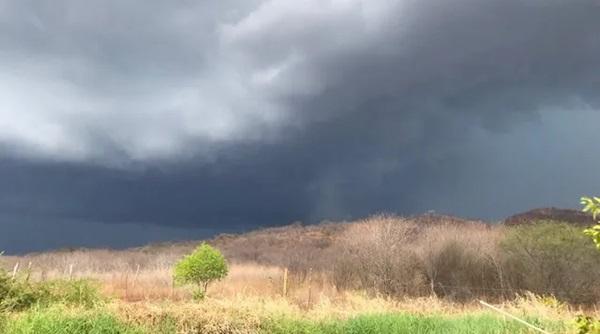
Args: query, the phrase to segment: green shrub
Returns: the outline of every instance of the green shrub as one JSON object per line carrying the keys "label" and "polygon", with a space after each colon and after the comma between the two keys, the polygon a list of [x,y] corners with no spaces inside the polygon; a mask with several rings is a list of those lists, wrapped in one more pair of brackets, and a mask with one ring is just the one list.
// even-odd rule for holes
{"label": "green shrub", "polygon": [[17,311],[29,308],[43,300],[45,300],[48,296],[48,291],[43,287],[18,279],[19,278],[13,279],[5,275],[0,278],[0,311]]}
{"label": "green shrub", "polygon": [[192,254],[188,255],[176,264],[174,271],[174,277],[175,281],[181,284],[193,284],[199,288],[193,296],[197,299],[202,299],[206,294],[209,283],[222,279],[228,274],[228,266],[226,261],[221,252],[205,243],[202,243]]}
{"label": "green shrub", "polygon": [[503,255],[504,277],[511,288],[518,292],[525,290],[541,295],[551,294],[563,300],[575,303],[592,303],[600,297],[600,283],[597,279],[600,275],[600,257],[596,253],[593,245],[581,232],[580,228],[565,223],[545,222],[540,222],[534,224],[515,227],[510,229],[501,244]]}
{"label": "green shrub", "polygon": [[589,316],[580,315],[575,319],[574,323],[577,334],[600,334],[600,321],[596,320]]}
{"label": "green shrub", "polygon": [[80,279],[76,280],[58,280],[50,281],[38,284],[37,288],[45,291],[40,302],[45,305],[49,305],[57,303],[70,306],[75,306],[87,308],[91,308],[103,303],[104,299],[100,292],[96,283],[90,280],[84,279]]}
{"label": "green shrub", "polygon": [[[581,197],[581,203],[584,207],[582,211],[591,213],[594,219],[600,218],[600,197]],[[597,248],[600,250],[600,222],[594,226],[584,230],[584,234],[591,237]]]}
{"label": "green shrub", "polygon": [[0,275],[0,311],[19,311],[28,309],[34,306],[49,306],[53,304],[60,304],[90,308],[102,303],[103,299],[97,287],[90,280],[59,280],[36,283],[17,278],[13,279],[5,275]]}
{"label": "green shrub", "polygon": [[39,301],[45,293],[43,290],[35,288],[25,280],[10,277],[5,270],[0,267],[0,312],[6,311],[21,310],[30,307]]}
{"label": "green shrub", "polygon": [[[587,316],[581,315],[575,320],[575,326],[578,334],[600,334],[600,321]],[[592,213],[593,219],[597,219],[600,215],[600,197],[581,197],[581,203],[584,207],[582,211]],[[584,230],[584,234],[592,238],[592,240],[596,246],[596,248],[600,250],[600,222],[594,226]]]}

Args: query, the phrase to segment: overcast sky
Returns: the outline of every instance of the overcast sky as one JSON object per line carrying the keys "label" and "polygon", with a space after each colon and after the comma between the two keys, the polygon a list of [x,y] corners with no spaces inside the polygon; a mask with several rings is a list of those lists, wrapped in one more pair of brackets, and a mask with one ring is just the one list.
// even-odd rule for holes
{"label": "overcast sky", "polygon": [[0,248],[10,252],[81,246],[131,246],[159,240],[202,238],[218,232],[243,231],[262,226],[356,218],[384,211],[406,215],[429,211],[493,220],[537,206],[577,207],[580,195],[600,193],[598,137],[600,121],[600,1],[583,0],[268,0],[160,1],[0,0]]}

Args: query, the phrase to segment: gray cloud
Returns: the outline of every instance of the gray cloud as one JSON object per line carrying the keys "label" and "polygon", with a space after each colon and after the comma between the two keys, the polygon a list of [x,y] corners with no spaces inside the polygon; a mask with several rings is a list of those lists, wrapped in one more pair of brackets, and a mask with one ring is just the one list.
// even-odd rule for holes
{"label": "gray cloud", "polygon": [[0,193],[0,209],[11,222],[21,216],[34,220],[176,225],[182,228],[238,229],[303,220],[312,222],[327,218],[350,218],[385,210],[407,214],[433,209],[449,213],[495,219],[536,205],[574,206],[580,194],[594,193],[600,186],[585,176],[600,166],[600,158],[588,150],[597,133],[600,80],[600,6],[597,1],[520,0],[274,1],[165,2],[111,1],[100,3],[61,0],[44,2],[0,1],[0,176],[5,184]]}
{"label": "gray cloud", "polygon": [[298,126],[363,111],[368,104],[385,97],[403,122],[416,114],[462,114],[490,128],[501,128],[543,107],[568,104],[577,98],[592,99],[597,87],[598,7],[594,2],[534,1],[517,0],[484,2],[464,0],[454,3],[439,1],[370,1],[282,1],[202,3],[187,2],[146,4],[135,0],[85,4],[73,1],[31,3],[5,0],[0,20],[0,42],[2,73],[2,142],[20,147],[19,151],[61,160],[90,160],[105,164],[118,160],[143,161],[189,155],[191,151],[207,156],[215,143],[263,140],[265,135],[284,126]]}

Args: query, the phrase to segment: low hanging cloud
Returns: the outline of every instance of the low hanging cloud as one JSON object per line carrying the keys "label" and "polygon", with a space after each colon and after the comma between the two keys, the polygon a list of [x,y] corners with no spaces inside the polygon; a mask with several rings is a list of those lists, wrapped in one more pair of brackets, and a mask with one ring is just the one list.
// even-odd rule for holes
{"label": "low hanging cloud", "polygon": [[355,113],[366,113],[377,104],[403,124],[449,115],[492,129],[504,128],[548,107],[572,108],[577,103],[596,104],[594,93],[598,87],[599,7],[593,0],[576,2],[525,0],[493,1],[378,1],[324,1],[187,2],[152,4],[135,1],[82,4],[76,1],[40,2],[3,1],[0,19],[1,115],[0,140],[15,153],[61,160],[92,160],[100,164],[116,160],[146,160],[208,154],[215,144],[266,140],[283,127],[299,128]]}
{"label": "low hanging cloud", "polygon": [[238,228],[286,223],[290,221],[351,218],[380,211],[408,214],[432,209],[450,213],[496,219],[518,210],[545,205],[570,206],[577,197],[600,187],[586,177],[600,162],[585,143],[595,139],[600,107],[600,3],[590,0],[455,0],[204,1],[146,2],[140,0],[93,2],[69,0],[32,2],[7,0],[0,2],[0,174],[8,182],[0,195],[0,210],[11,217],[102,222]]}

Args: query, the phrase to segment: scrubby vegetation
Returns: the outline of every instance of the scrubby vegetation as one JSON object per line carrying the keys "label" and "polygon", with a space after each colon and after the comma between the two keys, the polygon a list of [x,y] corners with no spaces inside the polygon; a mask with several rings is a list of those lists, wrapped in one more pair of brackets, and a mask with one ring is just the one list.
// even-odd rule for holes
{"label": "scrubby vegetation", "polygon": [[[30,272],[10,274],[0,269],[0,333],[142,333],[442,333],[528,333],[524,326],[482,310],[477,301],[483,299],[548,330],[558,333],[569,327],[581,307],[593,308],[600,295],[600,259],[592,241],[582,233],[582,227],[550,221],[542,221],[510,227],[434,217],[419,220],[387,216],[377,216],[353,223],[271,229],[238,236],[222,236],[193,250],[192,245],[166,245],[123,251],[74,251],[5,258],[5,269],[15,268],[15,262],[32,263]],[[203,303],[193,302],[197,289],[173,284],[175,280],[201,285]],[[589,318],[580,318],[580,325],[595,326],[592,311]],[[211,282],[211,290],[203,289]]]}
{"label": "scrubby vegetation", "polygon": [[536,225],[522,226],[511,230],[501,244],[504,254],[504,273],[506,284],[512,288],[530,291],[539,294],[553,295],[562,300],[574,303],[592,304],[600,298],[600,283],[596,277],[600,277],[600,257],[595,250],[593,244],[583,235],[581,228],[566,224],[558,223],[542,223]]}
{"label": "scrubby vegetation", "polygon": [[376,221],[357,226],[348,233],[341,243],[341,256],[336,260],[332,276],[337,287],[344,289],[361,289],[394,297],[434,295],[459,301],[483,298],[498,300],[508,298],[530,291],[544,295],[554,295],[561,300],[577,304],[587,304],[595,302],[600,296],[600,261],[591,242],[581,233],[581,228],[569,224],[547,221],[508,228],[490,228],[486,226],[457,226],[453,225],[425,227],[406,221],[400,221],[394,218],[379,217]]}
{"label": "scrubby vegetation", "polygon": [[13,279],[9,277],[6,273],[0,271],[0,311],[18,311],[28,309],[34,307],[46,306],[54,304],[72,305],[90,308],[102,303],[104,299],[100,294],[93,282],[83,279],[68,281],[59,279],[45,282],[30,282],[17,277]]}

